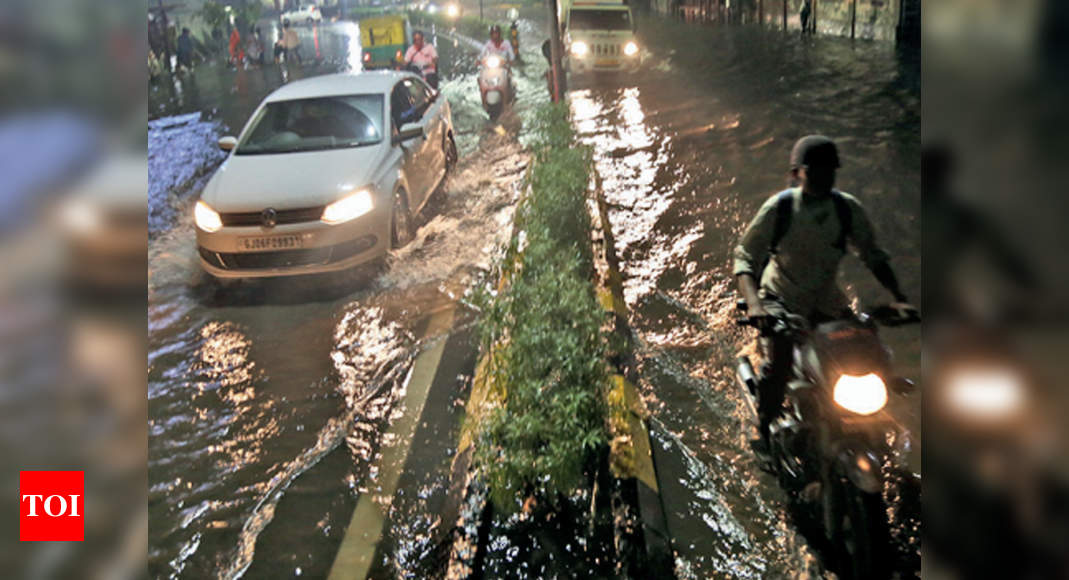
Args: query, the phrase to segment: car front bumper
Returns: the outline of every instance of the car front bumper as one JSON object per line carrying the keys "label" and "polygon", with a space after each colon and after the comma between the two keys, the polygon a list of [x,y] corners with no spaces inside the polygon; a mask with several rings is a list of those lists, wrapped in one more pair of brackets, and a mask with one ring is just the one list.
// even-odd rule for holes
{"label": "car front bumper", "polygon": [[[197,228],[197,243],[200,262],[205,271],[218,278],[256,278],[324,273],[345,270],[384,256],[390,245],[390,228],[389,211],[377,207],[371,213],[343,224],[331,225],[320,222],[309,222],[280,225],[270,228],[258,226],[227,226],[216,232],[206,232]],[[298,235],[300,242],[296,247],[251,251],[242,247],[246,238],[286,238],[292,240]]]}

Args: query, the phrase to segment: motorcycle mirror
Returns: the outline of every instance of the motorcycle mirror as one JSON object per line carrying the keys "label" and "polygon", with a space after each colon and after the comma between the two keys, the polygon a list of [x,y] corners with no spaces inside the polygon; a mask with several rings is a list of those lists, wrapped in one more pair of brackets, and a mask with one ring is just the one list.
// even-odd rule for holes
{"label": "motorcycle mirror", "polygon": [[891,382],[891,386],[895,393],[902,395],[909,394],[916,390],[916,384],[911,380],[904,377],[895,377]]}
{"label": "motorcycle mirror", "polygon": [[405,124],[394,137],[394,144],[399,144],[423,136],[423,128],[416,124]]}

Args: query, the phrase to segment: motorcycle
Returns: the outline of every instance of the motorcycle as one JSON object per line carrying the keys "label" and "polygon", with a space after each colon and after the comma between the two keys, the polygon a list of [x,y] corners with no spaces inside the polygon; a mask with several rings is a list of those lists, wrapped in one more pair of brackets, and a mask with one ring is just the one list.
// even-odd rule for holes
{"label": "motorcycle", "polygon": [[511,24],[509,31],[509,41],[512,47],[513,53],[514,53],[518,62],[520,60],[519,41],[518,23],[514,20]]}
{"label": "motorcycle", "polygon": [[439,77],[437,72],[431,67],[426,67],[422,68],[414,64],[409,64],[403,67],[403,70],[419,75],[430,87],[436,91],[439,89]]}
{"label": "motorcycle", "polygon": [[508,64],[502,56],[492,54],[485,57],[482,62],[478,78],[478,82],[484,107],[492,121],[496,121],[503,111],[506,104],[512,99],[511,80],[510,70]]}
{"label": "motorcycle", "polygon": [[[856,317],[823,323],[812,329],[804,318],[789,315],[762,329],[762,336],[785,335],[794,343],[792,373],[785,393],[787,407],[771,426],[767,443],[770,467],[784,489],[822,530],[831,550],[833,565],[841,569],[839,576],[856,579],[887,578],[891,575],[893,550],[889,513],[895,518],[913,518],[902,511],[906,504],[919,510],[920,480],[904,466],[904,458],[911,445],[910,434],[887,414],[888,388],[899,394],[911,391],[912,383],[893,374],[889,351],[878,337],[877,325],[894,326],[919,322],[919,316],[902,317],[895,309],[884,307]],[[738,358],[736,371],[739,385],[756,423],[758,404],[758,377],[748,356]],[[744,316],[738,320],[739,325],[758,327],[754,320]],[[919,574],[919,550],[914,561],[907,564]],[[919,525],[919,515],[906,525]],[[738,308],[744,313],[747,305],[740,300]]]}

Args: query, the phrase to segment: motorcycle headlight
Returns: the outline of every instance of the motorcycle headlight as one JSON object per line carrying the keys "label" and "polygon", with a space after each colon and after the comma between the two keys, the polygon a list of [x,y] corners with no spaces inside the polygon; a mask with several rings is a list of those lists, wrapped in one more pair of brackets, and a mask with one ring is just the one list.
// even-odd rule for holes
{"label": "motorcycle headlight", "polygon": [[491,69],[498,68],[502,65],[502,61],[500,57],[496,55],[490,55],[486,60],[486,66]]}
{"label": "motorcycle headlight", "polygon": [[571,51],[573,55],[580,57],[585,56],[589,51],[589,46],[585,42],[581,41],[577,41],[572,43],[571,47]]}
{"label": "motorcycle headlight", "polygon": [[346,222],[362,216],[370,212],[374,206],[372,197],[370,192],[366,190],[360,190],[326,206],[321,217],[321,221],[330,224],[337,224]]}
{"label": "motorcycle headlight", "polygon": [[842,375],[836,383],[833,390],[833,396],[836,403],[845,409],[860,415],[871,415],[881,410],[886,405],[888,398],[887,391],[884,381],[877,375],[871,373],[863,376]]}
{"label": "motorcycle headlight", "polygon": [[198,201],[195,206],[194,211],[194,215],[196,226],[207,232],[215,232],[222,228],[222,224],[220,215],[203,201]]}
{"label": "motorcycle headlight", "polygon": [[960,369],[953,372],[945,384],[944,397],[953,410],[970,417],[990,420],[1006,418],[1018,412],[1024,403],[1024,390],[1020,376],[1010,368],[986,368]]}
{"label": "motorcycle headlight", "polygon": [[639,48],[637,44],[633,41],[628,41],[624,46],[623,51],[626,56],[635,56],[639,52]]}

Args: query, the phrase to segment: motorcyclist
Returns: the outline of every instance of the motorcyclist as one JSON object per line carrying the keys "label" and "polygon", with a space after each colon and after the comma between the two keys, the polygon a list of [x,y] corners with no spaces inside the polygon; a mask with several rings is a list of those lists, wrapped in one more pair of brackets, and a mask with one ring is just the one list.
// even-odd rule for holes
{"label": "motorcyclist", "polygon": [[420,73],[432,88],[438,90],[439,79],[437,71],[438,61],[439,57],[435,47],[431,44],[425,42],[424,35],[420,30],[413,33],[413,43],[406,52],[404,59],[406,65],[413,66],[418,69]]}
{"label": "motorcyclist", "polygon": [[[800,315],[813,324],[852,315],[848,301],[836,282],[840,262],[849,241],[859,257],[894,298],[892,305],[902,315],[916,314],[916,309],[908,303],[889,264],[889,255],[877,244],[872,225],[863,207],[855,197],[834,189],[836,172],[840,165],[837,147],[831,139],[816,134],[799,139],[792,150],[790,159],[792,180],[801,185],[776,194],[764,203],[734,249],[734,271],[741,294],[748,306],[748,315],[758,329],[770,329],[775,320],[789,314]],[[764,362],[758,386],[761,441],[767,442],[770,425],[780,413],[791,368],[793,346],[789,336],[776,334],[761,339]]]}
{"label": "motorcyclist", "polygon": [[490,29],[490,40],[485,44],[480,56],[480,60],[483,60],[489,56],[496,54],[504,59],[506,64],[510,63],[515,59],[515,55],[513,51],[510,43],[503,41],[500,26],[495,24]]}

